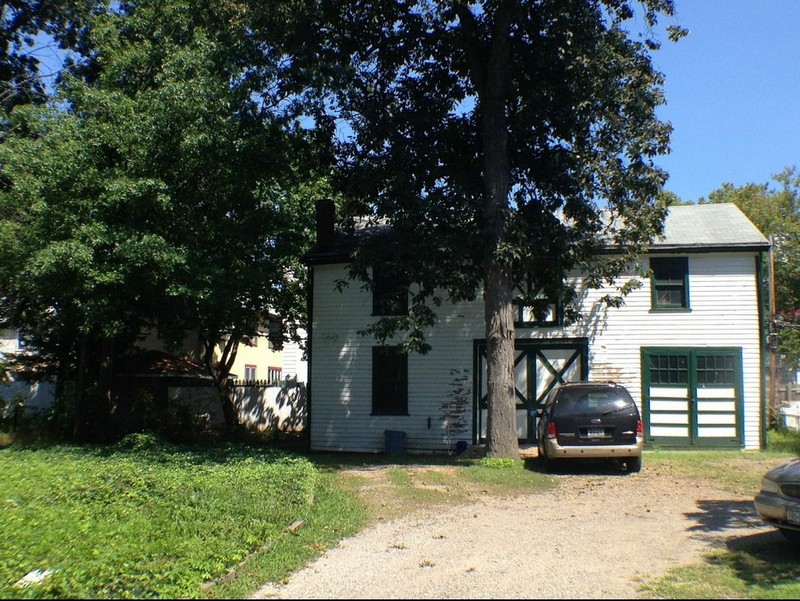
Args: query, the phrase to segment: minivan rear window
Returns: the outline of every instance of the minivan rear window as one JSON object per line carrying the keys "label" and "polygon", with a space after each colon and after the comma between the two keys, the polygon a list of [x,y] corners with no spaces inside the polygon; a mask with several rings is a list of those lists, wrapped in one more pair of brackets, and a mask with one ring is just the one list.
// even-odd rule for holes
{"label": "minivan rear window", "polygon": [[628,396],[613,390],[565,390],[560,393],[553,411],[553,416],[603,415],[622,412],[635,406],[633,400]]}

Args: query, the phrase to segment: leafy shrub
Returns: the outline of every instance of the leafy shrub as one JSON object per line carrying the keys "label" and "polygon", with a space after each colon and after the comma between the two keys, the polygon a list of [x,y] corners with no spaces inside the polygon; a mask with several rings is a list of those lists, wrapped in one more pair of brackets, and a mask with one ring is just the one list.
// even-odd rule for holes
{"label": "leafy shrub", "polygon": [[4,432],[8,440],[17,443],[29,444],[34,443],[50,443],[62,440],[69,434],[69,427],[71,423],[71,416],[67,417],[62,403],[57,403],[45,409],[33,410],[26,406],[27,394],[21,390],[8,399],[0,397],[0,431]]}
{"label": "leafy shrub", "polygon": [[511,458],[497,457],[485,457],[474,460],[473,464],[482,467],[501,469],[505,469],[519,467],[522,463],[519,461]]}
{"label": "leafy shrub", "polygon": [[786,452],[800,454],[800,432],[795,431],[784,428],[772,429],[767,432],[767,451]]}

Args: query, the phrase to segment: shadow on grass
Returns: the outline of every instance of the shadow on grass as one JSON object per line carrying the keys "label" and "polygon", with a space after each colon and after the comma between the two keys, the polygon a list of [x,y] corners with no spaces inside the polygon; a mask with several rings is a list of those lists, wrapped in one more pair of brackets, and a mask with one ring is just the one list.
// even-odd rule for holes
{"label": "shadow on grass", "polygon": [[710,540],[720,533],[727,533],[724,538],[724,552],[713,553],[706,560],[709,565],[729,570],[746,586],[770,589],[780,585],[796,585],[800,579],[800,548],[785,539],[776,528],[764,529],[764,524],[758,515],[751,500],[727,500],[701,499],[696,502],[697,510],[684,515],[694,524],[687,529],[696,536]]}
{"label": "shadow on grass", "polygon": [[733,571],[739,579],[750,586],[770,588],[780,585],[796,585],[800,579],[800,549],[781,535],[776,529],[730,538],[725,542],[729,552],[717,554],[709,558],[709,563],[727,568]]}

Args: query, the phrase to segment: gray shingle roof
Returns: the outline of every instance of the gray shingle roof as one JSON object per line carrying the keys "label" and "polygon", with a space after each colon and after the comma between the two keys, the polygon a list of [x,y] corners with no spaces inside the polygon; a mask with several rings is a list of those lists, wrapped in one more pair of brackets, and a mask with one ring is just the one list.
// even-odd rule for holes
{"label": "gray shingle roof", "polygon": [[665,223],[664,234],[661,238],[655,240],[651,246],[652,250],[689,249],[693,248],[724,249],[763,249],[769,246],[768,240],[753,224],[735,204],[702,204],[700,205],[679,205],[670,207]]}

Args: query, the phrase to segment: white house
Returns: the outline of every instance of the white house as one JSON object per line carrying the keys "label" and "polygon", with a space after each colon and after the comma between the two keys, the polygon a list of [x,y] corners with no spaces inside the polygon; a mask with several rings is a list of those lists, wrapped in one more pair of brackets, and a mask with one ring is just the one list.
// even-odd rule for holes
{"label": "white house", "polygon": [[[642,263],[654,273],[652,280],[631,272],[627,277],[642,279],[643,286],[629,294],[621,308],[611,308],[599,300],[608,291],[584,289],[576,276],[583,319],[569,326],[560,326],[556,310],[546,322],[531,323],[522,307],[516,329],[516,377],[519,443],[535,443],[535,409],[557,382],[579,380],[615,381],[627,387],[641,408],[648,446],[761,448],[764,429],[765,386],[762,367],[763,339],[761,276],[763,253],[769,249],[768,241],[734,204],[671,206],[662,237],[651,246]],[[337,291],[336,282],[347,278],[347,256],[334,242],[332,204],[318,205],[317,246],[306,256],[311,274],[309,353],[309,421],[311,450],[382,452],[397,433],[409,452],[450,451],[459,440],[475,445],[484,439],[486,421],[485,349],[483,311],[480,301],[437,307],[438,322],[425,336],[433,348],[427,355],[401,354],[358,332],[374,321],[372,294],[356,284]]]}
{"label": "white house", "polygon": [[[5,374],[0,369],[0,419],[14,410],[13,406],[21,400],[27,414],[36,413],[50,407],[55,401],[55,383],[49,380],[35,382],[17,378],[12,374]],[[5,355],[25,352],[25,344],[16,330],[0,329],[0,361]]]}

